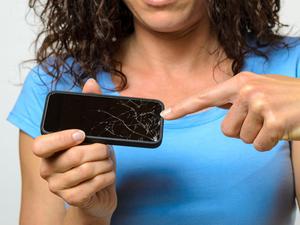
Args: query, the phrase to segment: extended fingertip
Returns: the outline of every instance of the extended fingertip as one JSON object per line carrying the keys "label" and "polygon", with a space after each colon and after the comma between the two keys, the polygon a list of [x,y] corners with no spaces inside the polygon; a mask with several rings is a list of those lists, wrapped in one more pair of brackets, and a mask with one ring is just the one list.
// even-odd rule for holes
{"label": "extended fingertip", "polygon": [[83,141],[85,137],[85,132],[81,130],[76,130],[78,131],[75,131],[72,135],[73,140],[76,142]]}
{"label": "extended fingertip", "polygon": [[160,113],[160,116],[164,118],[165,119],[166,119],[171,115],[172,111],[172,109],[170,108],[168,108],[164,110]]}
{"label": "extended fingertip", "polygon": [[84,93],[88,93],[101,94],[101,89],[99,85],[95,79],[93,78],[89,78],[84,85],[82,91]]}
{"label": "extended fingertip", "polygon": [[88,78],[86,82],[86,84],[89,83],[97,83],[95,79],[93,78]]}

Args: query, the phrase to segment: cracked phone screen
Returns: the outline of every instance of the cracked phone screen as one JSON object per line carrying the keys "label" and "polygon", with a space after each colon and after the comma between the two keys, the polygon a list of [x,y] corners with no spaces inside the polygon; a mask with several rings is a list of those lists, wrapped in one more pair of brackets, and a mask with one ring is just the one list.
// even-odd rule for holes
{"label": "cracked phone screen", "polygon": [[51,96],[48,103],[47,114],[45,118],[45,129],[50,132],[54,132],[58,130],[73,129],[80,129],[85,131],[86,135],[99,137],[141,141],[154,142],[159,141],[161,133],[162,119],[159,114],[163,110],[163,106],[158,102],[150,100],[144,99],[104,96],[95,96],[57,93]]}

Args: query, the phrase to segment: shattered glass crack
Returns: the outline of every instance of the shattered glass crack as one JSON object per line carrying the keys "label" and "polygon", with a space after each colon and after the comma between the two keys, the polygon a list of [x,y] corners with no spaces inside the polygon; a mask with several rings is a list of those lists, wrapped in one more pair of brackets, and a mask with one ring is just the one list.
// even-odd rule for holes
{"label": "shattered glass crack", "polygon": [[[100,136],[104,137],[126,139],[155,142],[160,139],[160,133],[161,119],[159,114],[162,109],[157,103],[147,102],[140,100],[123,99],[118,101],[113,105],[105,105],[100,108],[94,104],[86,105],[88,114],[82,115],[82,120],[83,124],[91,124],[90,129],[86,132],[93,136]],[[99,118],[99,120],[95,120],[95,118]]]}

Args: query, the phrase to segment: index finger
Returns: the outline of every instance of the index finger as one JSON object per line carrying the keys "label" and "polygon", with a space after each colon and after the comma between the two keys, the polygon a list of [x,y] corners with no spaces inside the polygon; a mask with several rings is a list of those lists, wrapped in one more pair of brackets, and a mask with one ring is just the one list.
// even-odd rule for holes
{"label": "index finger", "polygon": [[51,156],[57,152],[68,149],[69,148],[79,144],[83,142],[85,138],[85,134],[83,131],[75,129],[70,129],[72,130],[66,130],[52,133],[44,135],[38,137],[34,140],[33,153],[37,156],[43,158],[47,158]]}
{"label": "index finger", "polygon": [[190,97],[180,102],[161,112],[161,115],[164,119],[169,120],[176,119],[185,115],[199,111],[209,107],[226,105],[224,104],[228,103],[232,103],[233,98],[236,94],[239,87],[237,79],[234,77],[230,79],[213,87],[207,89],[203,91],[196,95]]}
{"label": "index finger", "polygon": [[91,78],[87,80],[83,87],[82,91],[83,93],[87,93],[102,94],[101,89],[99,85],[95,79]]}

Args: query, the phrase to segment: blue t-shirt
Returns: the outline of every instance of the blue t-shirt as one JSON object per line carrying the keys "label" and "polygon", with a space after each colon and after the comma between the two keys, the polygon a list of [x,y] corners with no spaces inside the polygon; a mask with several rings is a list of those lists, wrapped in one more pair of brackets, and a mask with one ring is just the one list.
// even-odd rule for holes
{"label": "blue t-shirt", "polygon": [[[295,194],[289,142],[281,141],[270,151],[262,153],[255,150],[252,145],[243,143],[240,139],[229,138],[223,135],[220,128],[227,110],[214,107],[207,110],[189,115],[173,121],[165,121],[163,142],[160,147],[151,150],[142,148],[118,146],[112,146],[115,150],[117,163],[117,181],[118,207],[112,218],[112,225],[242,225],[294,225],[295,209]],[[13,109],[9,115],[8,120],[33,138],[40,135],[40,123],[46,95],[51,90],[67,90],[75,92],[81,92],[80,88],[73,85],[72,77],[66,73],[56,86],[51,84],[52,78],[48,75],[38,66],[32,70],[27,77],[19,97]],[[289,49],[274,49],[268,53],[269,60],[253,55],[248,56],[243,71],[250,71],[260,74],[279,74],[292,77],[298,77],[300,73],[300,46],[296,44]],[[99,82],[102,87],[103,94],[114,95],[119,95],[118,92],[106,90],[114,87],[110,74],[103,72],[98,75]]]}

